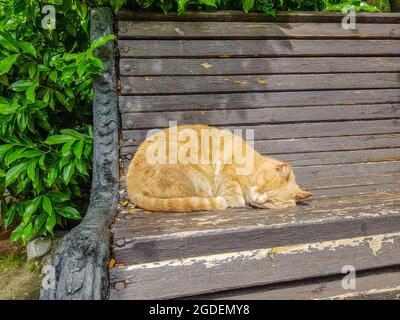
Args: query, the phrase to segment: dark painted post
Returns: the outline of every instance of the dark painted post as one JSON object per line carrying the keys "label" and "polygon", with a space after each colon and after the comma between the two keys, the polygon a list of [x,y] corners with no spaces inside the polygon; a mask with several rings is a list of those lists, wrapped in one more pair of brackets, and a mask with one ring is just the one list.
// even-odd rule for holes
{"label": "dark painted post", "polygon": [[[109,284],[108,270],[110,235],[110,226],[112,219],[116,212],[118,199],[118,175],[119,171],[118,154],[118,116],[115,71],[115,48],[113,42],[109,42],[96,50],[94,54],[104,61],[104,74],[93,81],[94,93],[93,111],[94,133],[94,151],[91,198],[89,207],[85,217],[80,224],[64,237],[53,258],[52,266],[47,266],[54,269],[54,279],[50,279],[49,286],[41,290],[41,299],[76,299],[83,300],[104,299],[108,298]],[[113,14],[109,8],[94,8],[91,13],[91,40],[106,35],[113,33]]]}

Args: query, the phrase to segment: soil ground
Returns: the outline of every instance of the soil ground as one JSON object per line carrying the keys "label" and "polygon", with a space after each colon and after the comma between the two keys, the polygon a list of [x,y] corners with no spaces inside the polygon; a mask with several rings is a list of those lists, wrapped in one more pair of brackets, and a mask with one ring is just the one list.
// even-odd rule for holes
{"label": "soil ground", "polygon": [[1,231],[0,227],[0,300],[27,300],[38,299],[40,290],[41,280],[41,274],[37,270],[39,269],[35,263],[26,261],[26,254],[25,249],[21,246],[9,243],[8,239],[9,235],[9,231]]}

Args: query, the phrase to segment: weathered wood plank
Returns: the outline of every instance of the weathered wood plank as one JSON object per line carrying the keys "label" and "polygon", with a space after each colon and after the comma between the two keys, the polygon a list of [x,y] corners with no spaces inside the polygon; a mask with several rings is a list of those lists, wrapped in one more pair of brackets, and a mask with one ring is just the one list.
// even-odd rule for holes
{"label": "weathered wood plank", "polygon": [[[306,205],[299,205],[293,208],[278,210],[271,210],[255,209],[250,207],[235,209],[229,208],[225,210],[216,212],[209,211],[203,212],[173,213],[153,212],[149,213],[139,209],[121,205],[121,211],[112,228],[117,239],[122,238],[131,239],[135,237],[167,237],[178,233],[182,235],[186,232],[201,232],[209,230],[232,230],[242,227],[248,230],[259,227],[272,226],[278,227],[284,225],[326,222],[330,219],[343,218],[363,218],[383,216],[400,213],[398,210],[390,210],[396,207],[400,199],[400,193],[379,194],[379,202],[369,195],[349,196],[344,196],[339,199],[320,198],[308,201]],[[307,234],[298,234],[298,237],[307,237]],[[387,211],[376,214],[386,207]],[[341,233],[341,229],[337,229],[332,231]]]}
{"label": "weathered wood plank", "polygon": [[[381,134],[400,133],[400,120],[394,119],[388,120],[355,121],[337,122],[324,122],[298,123],[271,125],[239,126],[232,127],[230,126],[219,128],[232,130],[237,129],[247,130],[250,129],[254,130],[254,139],[257,140],[295,138],[322,137],[337,136],[372,134]],[[143,129],[138,129],[134,130],[121,130],[122,146],[135,145],[140,145],[146,138],[149,130]]]}
{"label": "weathered wood plank", "polygon": [[210,299],[217,300],[221,299],[228,300],[300,300],[311,299],[316,300],[327,299],[340,300],[371,299],[375,300],[378,299],[391,300],[400,298],[400,270],[397,268],[387,269],[371,271],[356,272],[356,288],[352,288],[344,289],[342,283],[343,278],[345,274],[335,277],[328,277],[320,279],[310,279],[288,284],[282,284],[266,286],[259,288],[252,288],[232,291],[223,293],[200,296],[195,297],[195,299]]}
{"label": "weathered wood plank", "polygon": [[[364,149],[387,148],[396,148],[400,147],[400,134],[392,134],[390,135],[373,135],[351,136],[337,137],[315,138],[288,139],[266,140],[258,140],[254,142],[255,149],[262,154],[274,155],[276,154],[314,152],[333,151],[360,150]],[[136,150],[138,146],[125,146],[120,148],[120,153],[122,160],[125,156],[129,160]]]}
{"label": "weathered wood plank", "polygon": [[[400,184],[397,174],[400,170],[400,161],[389,161],[387,162],[377,162],[357,163],[326,165],[304,166],[294,167],[297,181],[302,187],[314,192],[316,198],[345,196],[351,194],[355,195],[360,194],[383,192],[396,192],[400,190]],[[120,186],[124,191],[126,187],[125,178],[120,180]],[[128,165],[124,165],[123,171],[126,176]]]}
{"label": "weathered wood plank", "polygon": [[292,57],[321,57],[325,56],[329,57],[340,56],[399,56],[400,48],[400,40],[335,40],[286,40],[243,40],[239,41],[229,40],[215,40],[211,41],[205,40],[122,40],[118,41],[121,58],[128,57],[157,58],[170,57],[189,57],[193,58],[198,57],[204,58],[221,57]]}
{"label": "weathered wood plank", "polygon": [[365,73],[361,74],[357,73],[347,74],[342,73],[340,74],[322,74],[317,76],[312,74],[296,75],[267,75],[251,76],[247,75],[237,76],[197,76],[193,77],[185,76],[136,77],[121,77],[121,95],[172,94],[183,94],[237,92],[300,91],[315,90],[351,89],[384,88],[389,89],[400,88],[400,78],[398,73]]}
{"label": "weathered wood plank", "polygon": [[400,24],[358,24],[356,29],[344,29],[341,23],[268,23],[260,22],[256,23],[246,22],[199,22],[195,21],[189,22],[180,22],[158,21],[157,23],[144,21],[119,21],[118,35],[120,39],[231,39],[340,39],[400,39]]}
{"label": "weathered wood plank", "polygon": [[386,266],[400,265],[400,233],[395,232],[364,237],[348,238],[342,239],[261,249],[241,251],[180,259],[174,259],[147,263],[126,265],[122,268],[114,268],[110,270],[110,281],[117,289],[111,291],[111,299],[166,299],[247,287],[335,274],[340,274],[344,265],[352,265],[358,270],[363,270]]}
{"label": "weathered wood plank", "polygon": [[[323,192],[325,191],[331,192],[325,189],[332,189],[341,187],[345,189],[342,195],[346,195],[346,192],[350,193],[349,187],[364,187],[376,185],[380,187],[383,185],[389,185],[395,189],[400,189],[400,177],[398,172],[374,172],[376,173],[358,175],[356,179],[352,176],[330,176],[316,177],[306,174],[298,174],[297,179],[301,186],[307,189],[321,192],[321,196],[326,196],[327,194]],[[314,197],[318,199],[318,194]]]}
{"label": "weathered wood plank", "polygon": [[[214,126],[221,126],[233,128],[240,125],[254,130],[255,135],[260,130],[260,137],[264,137],[263,131],[267,124],[272,125],[292,123],[314,122],[325,121],[348,121],[374,119],[388,119],[395,120],[394,127],[399,126],[399,122],[395,119],[400,117],[400,103],[394,104],[380,104],[325,106],[277,108],[243,109],[234,109],[195,111],[173,111],[161,113],[160,112],[130,113],[121,114],[122,129],[157,128],[167,128],[171,121],[180,124],[208,124]],[[346,122],[340,124],[342,128],[347,126]],[[265,136],[265,140],[273,137]],[[373,126],[373,121],[369,123]]]}
{"label": "weathered wood plank", "polygon": [[304,166],[296,168],[296,176],[304,178],[311,177],[315,178],[345,176],[353,175],[351,176],[355,177],[364,174],[371,174],[378,173],[382,174],[392,172],[400,172],[400,161],[393,161],[391,162],[380,162],[360,163],[337,165]]}
{"label": "weathered wood plank", "polygon": [[[356,179],[349,174],[349,176],[340,176],[316,177],[306,174],[297,174],[297,183],[303,188],[313,193],[315,199],[330,198],[335,198],[352,195],[355,196],[366,194],[370,194],[371,197],[375,197],[379,194],[383,193],[400,192],[400,179],[398,174],[394,172],[376,172],[371,174],[365,174],[359,175]],[[121,181],[120,189],[125,191],[126,187],[125,181]],[[127,198],[127,194],[120,193],[121,198]]]}
{"label": "weathered wood plank", "polygon": [[[316,152],[289,154],[277,154],[273,157],[283,161],[289,162],[292,166],[297,167],[303,166],[344,164],[355,163],[399,161],[400,159],[400,148],[391,148],[387,149],[373,149],[350,151],[338,151]],[[130,160],[126,159],[121,159],[124,169],[128,168]]]}
{"label": "weathered wood plank", "polygon": [[355,197],[359,195],[363,195],[368,194],[372,197],[379,197],[379,194],[385,193],[398,192],[400,191],[400,182],[398,178],[392,183],[388,177],[387,182],[379,184],[377,181],[372,184],[363,185],[347,186],[340,186],[334,187],[328,186],[324,188],[320,188],[315,183],[314,185],[309,182],[304,178],[298,181],[304,189],[310,190],[314,194],[316,198],[335,198],[340,202],[340,197],[345,196],[353,195]]}
{"label": "weathered wood plank", "polygon": [[[292,22],[315,23],[331,22],[332,23],[340,23],[343,18],[343,14],[335,12],[301,12],[297,11],[293,12],[289,12],[285,11],[277,13],[275,17],[261,13],[248,13],[246,14],[241,11],[192,11],[194,12],[187,11],[181,15],[174,12],[170,12],[166,14],[154,12],[143,12],[128,10],[120,10],[117,15],[118,20],[137,21],[203,21],[244,22]],[[372,13],[365,13],[359,12],[357,15],[357,23],[400,23],[400,15],[394,12]]]}
{"label": "weathered wood plank", "polygon": [[296,167],[303,166],[315,165],[340,164],[366,162],[397,161],[399,160],[400,150],[399,148],[391,148],[387,149],[371,149],[367,150],[345,151],[338,151],[306,153],[274,155],[275,157],[291,163]]}
{"label": "weathered wood plank", "polygon": [[398,89],[365,89],[363,90],[346,90],[324,91],[286,92],[250,93],[224,94],[202,95],[179,95],[161,96],[157,95],[147,96],[119,96],[119,112],[124,113],[134,112],[163,111],[196,110],[195,111],[229,109],[254,109],[266,107],[286,107],[309,106],[338,105],[370,104],[379,103],[400,103],[400,93]]}
{"label": "weathered wood plank", "polygon": [[[249,208],[224,212],[205,213],[196,215],[190,214],[183,214],[179,216],[175,214],[161,213],[152,218],[152,214],[130,213],[128,209],[119,215],[116,222],[113,226],[114,240],[114,257],[118,263],[132,264],[169,259],[176,259],[194,256],[229,252],[233,250],[245,250],[278,246],[338,239],[345,237],[364,236],[385,232],[398,231],[400,220],[400,212],[396,212],[396,202],[387,200],[384,204],[370,204],[346,205],[336,204],[335,208],[330,209],[313,202],[307,207],[301,206],[290,210],[274,212]],[[359,196],[354,199],[361,200]]]}
{"label": "weathered wood plank", "polygon": [[321,58],[244,58],[240,60],[223,58],[215,59],[121,59],[119,64],[121,76],[148,76],[171,75],[222,75],[255,74],[281,74],[314,73],[355,72],[400,72],[400,57],[378,57],[356,58],[345,57],[337,58]]}

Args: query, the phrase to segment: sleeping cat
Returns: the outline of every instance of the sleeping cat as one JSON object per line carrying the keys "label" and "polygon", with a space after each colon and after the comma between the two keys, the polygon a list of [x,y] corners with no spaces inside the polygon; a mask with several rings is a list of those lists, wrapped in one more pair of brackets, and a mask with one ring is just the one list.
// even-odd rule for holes
{"label": "sleeping cat", "polygon": [[[227,130],[221,130],[203,125],[184,125],[166,129],[146,139],[138,149],[129,167],[127,178],[127,192],[132,202],[143,209],[151,211],[176,212],[185,212],[205,210],[220,210],[230,207],[243,207],[247,204],[255,207],[272,209],[292,207],[296,205],[296,200],[303,200],[313,195],[309,192],[301,190],[297,184],[293,170],[288,164],[259,154],[242,139]],[[213,144],[214,137],[231,139],[221,139],[221,144]],[[237,155],[250,154],[246,159],[246,164]],[[202,140],[204,132],[213,132]],[[167,161],[174,158],[175,162]],[[164,158],[161,152],[165,152]]]}

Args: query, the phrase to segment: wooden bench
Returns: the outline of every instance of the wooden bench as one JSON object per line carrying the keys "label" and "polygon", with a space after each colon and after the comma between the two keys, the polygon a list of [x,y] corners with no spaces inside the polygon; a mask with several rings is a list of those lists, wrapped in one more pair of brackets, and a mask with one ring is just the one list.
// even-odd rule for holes
{"label": "wooden bench", "polygon": [[[110,299],[223,298],[230,299],[245,298],[267,299],[294,298],[399,298],[400,289],[400,181],[400,14],[358,14],[356,30],[346,30],[341,27],[342,14],[280,13],[276,19],[263,15],[226,12],[185,14],[180,16],[122,11],[117,18],[118,41],[116,62],[120,129],[119,133],[120,195],[118,211],[112,226],[112,257],[116,263],[109,271]],[[218,127],[255,129],[255,147],[260,152],[291,163],[294,167],[299,185],[315,194],[314,200],[286,210],[229,209],[219,212],[173,213],[149,213],[133,207],[126,201],[125,176],[132,156],[150,129],[167,127],[171,120],[179,124],[200,123]],[[76,273],[61,254],[73,255],[66,241],[55,265],[71,283],[82,283],[82,272]],[[101,271],[108,259],[108,252],[104,245],[94,261],[82,262],[84,254],[74,254],[80,265],[90,264]],[[108,282],[104,274],[96,279],[92,295],[80,294],[85,298],[107,297],[106,290],[100,291]],[[344,290],[341,280],[353,266],[357,273],[357,289]],[[110,172],[115,172],[114,149],[107,147],[112,159],[108,163],[104,152],[100,166],[111,166]],[[108,235],[104,222],[101,228],[94,229],[88,239],[97,239],[96,234]],[[110,171],[97,169],[103,179],[96,180],[106,187]],[[109,139],[99,134],[95,144],[110,146]],[[82,223],[93,227],[97,218],[92,215]],[[69,296],[76,294],[65,285],[57,286]],[[107,128],[106,118],[97,117],[97,122]],[[113,75],[112,66],[108,65],[106,76]],[[95,96],[105,88],[95,86]],[[101,29],[100,22],[92,22]]]}
{"label": "wooden bench", "polygon": [[[329,15],[317,22],[315,16],[288,15],[278,16],[279,24],[264,16],[235,14],[228,16],[195,14],[180,16],[123,12],[118,18],[118,33],[121,131],[120,158],[124,174],[136,149],[144,139],[149,129],[167,127],[170,120],[183,124],[201,123],[219,127],[255,129],[255,147],[259,152],[292,163],[300,185],[315,193],[313,202],[288,210],[230,209],[220,212],[174,213],[150,213],[122,204],[112,229],[114,239],[113,254],[118,267],[110,270],[112,299],[138,299],[194,297],[219,292],[215,297],[237,297],[268,298],[279,297],[279,293],[259,286],[331,275],[341,275],[343,266],[352,265],[358,271],[400,264],[400,16],[381,17],[364,15],[358,21],[357,30],[344,30],[339,23],[342,17]],[[371,281],[357,293],[375,289],[399,288],[399,282]],[[336,292],[302,295],[317,298],[350,294],[337,285]],[[121,194],[125,195],[125,179],[121,177]],[[286,290],[284,295],[296,297],[295,290]],[[374,273],[359,282],[379,277]],[[389,279],[399,279],[399,273],[394,273]]]}

